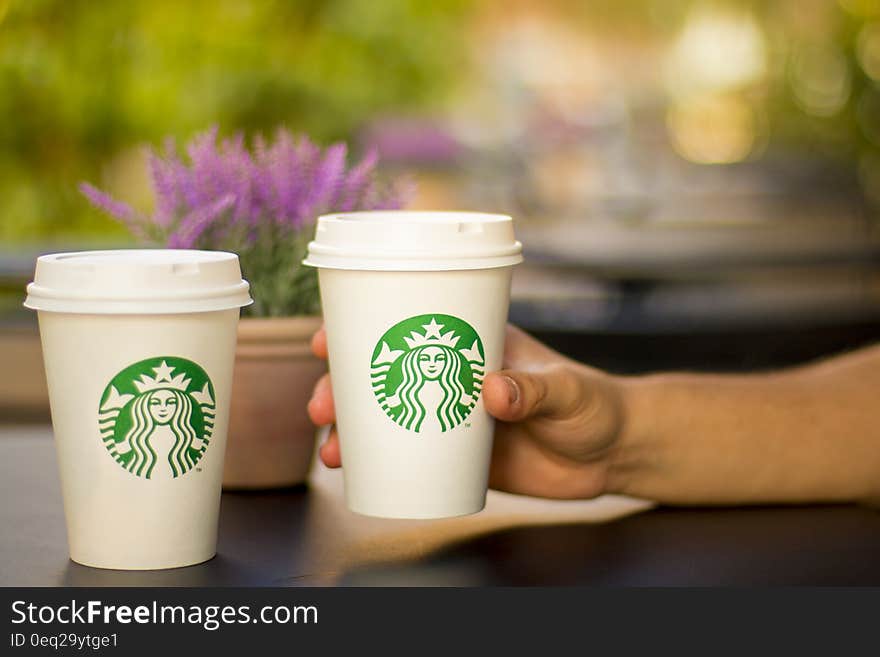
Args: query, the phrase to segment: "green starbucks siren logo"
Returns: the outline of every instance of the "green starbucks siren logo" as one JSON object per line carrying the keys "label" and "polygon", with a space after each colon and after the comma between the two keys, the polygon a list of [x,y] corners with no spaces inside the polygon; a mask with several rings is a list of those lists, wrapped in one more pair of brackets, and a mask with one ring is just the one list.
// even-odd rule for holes
{"label": "green starbucks siren logo", "polygon": [[372,355],[371,366],[372,389],[383,411],[396,423],[405,429],[417,432],[433,427],[445,432],[457,427],[469,416],[479,397],[485,372],[483,344],[476,331],[466,322],[453,316],[441,314],[428,314],[409,318],[391,327],[381,338]]}
{"label": "green starbucks siren logo", "polygon": [[216,411],[214,388],[205,371],[194,362],[179,357],[157,357],[138,362],[124,369],[111,380],[104,392],[99,406],[98,423],[101,438],[108,451],[123,468],[137,476],[155,480],[176,478],[190,471],[202,457],[211,439]]}

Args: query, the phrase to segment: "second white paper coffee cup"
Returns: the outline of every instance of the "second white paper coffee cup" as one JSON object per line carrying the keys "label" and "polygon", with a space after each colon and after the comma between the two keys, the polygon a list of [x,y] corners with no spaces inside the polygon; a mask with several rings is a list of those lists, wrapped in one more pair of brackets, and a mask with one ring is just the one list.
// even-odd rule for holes
{"label": "second white paper coffee cup", "polygon": [[71,556],[72,560],[93,567],[140,570],[178,567],[205,561],[214,555],[239,308],[250,303],[247,283],[242,280],[237,257],[229,253],[163,250],[149,251],[129,250],[49,255],[41,258],[25,305],[38,311]]}
{"label": "second white paper coffee cup", "polygon": [[306,264],[318,267],[338,429],[341,443],[346,501],[351,510],[368,515],[397,518],[440,518],[474,513],[484,508],[494,423],[483,407],[481,392],[485,374],[501,367],[509,300],[512,266],[522,261],[521,246],[515,239],[510,217],[478,213],[380,211],[321,216]]}

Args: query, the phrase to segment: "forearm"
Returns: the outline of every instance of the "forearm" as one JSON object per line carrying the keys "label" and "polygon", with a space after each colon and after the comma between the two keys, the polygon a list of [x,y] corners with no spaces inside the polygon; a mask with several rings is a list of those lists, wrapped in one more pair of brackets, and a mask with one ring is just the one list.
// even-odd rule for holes
{"label": "forearm", "polygon": [[828,501],[866,501],[880,497],[880,426],[874,409],[880,407],[880,347],[778,374],[734,376],[687,374],[665,374],[625,379],[621,385],[625,409],[624,429],[611,458],[607,489],[672,504],[796,503]]}

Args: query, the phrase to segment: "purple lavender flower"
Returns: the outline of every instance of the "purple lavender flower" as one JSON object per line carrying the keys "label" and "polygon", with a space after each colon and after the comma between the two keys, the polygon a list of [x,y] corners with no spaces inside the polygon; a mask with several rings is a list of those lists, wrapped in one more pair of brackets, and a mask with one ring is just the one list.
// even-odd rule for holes
{"label": "purple lavender flower", "polygon": [[230,193],[213,202],[199,207],[187,214],[180,222],[178,229],[169,237],[167,246],[176,249],[192,249],[208,228],[218,217],[235,203],[235,196]]}
{"label": "purple lavender flower", "polygon": [[185,147],[186,161],[180,156],[173,140],[166,139],[162,152],[150,149],[149,166],[156,199],[154,215],[147,217],[85,182],[79,189],[93,205],[124,223],[138,238],[158,241],[171,248],[227,249],[239,252],[252,284],[256,314],[271,315],[314,312],[318,303],[313,271],[301,272],[298,265],[311,228],[318,215],[336,211],[400,209],[412,192],[412,184],[382,181],[377,173],[378,155],[374,149],[352,168],[347,168],[347,146],[340,142],[323,149],[304,136],[295,136],[286,129],[279,129],[271,141],[257,134],[250,151],[241,132],[218,142],[218,129],[213,127],[190,140]]}
{"label": "purple lavender flower", "polygon": [[163,154],[151,149],[149,156],[150,171],[156,198],[156,209],[151,218],[142,217],[129,206],[84,182],[79,188],[92,204],[123,222],[139,237],[159,234],[169,247],[184,244],[213,248],[218,246],[199,239],[203,236],[229,235],[229,231],[208,231],[208,227],[243,225],[253,228],[267,222],[299,229],[311,224],[318,215],[328,212],[396,208],[403,204],[401,189],[381,185],[376,174],[377,154],[372,150],[357,164],[346,172],[347,145],[338,142],[323,150],[304,136],[296,137],[282,128],[270,144],[261,136],[255,137],[253,154],[247,149],[242,133],[218,142],[218,128],[213,127],[206,132],[196,135],[185,147],[190,163],[184,163],[179,157],[173,141],[166,141]]}
{"label": "purple lavender flower", "polygon": [[82,182],[79,187],[81,192],[93,205],[114,217],[126,225],[132,233],[139,237],[144,234],[141,225],[144,220],[132,207],[125,203],[114,199],[107,194],[96,188],[88,183]]}
{"label": "purple lavender flower", "polygon": [[374,177],[374,172],[378,162],[378,152],[371,148],[361,162],[351,169],[345,180],[339,200],[340,210],[346,212],[354,210],[363,205],[363,200],[369,198]]}

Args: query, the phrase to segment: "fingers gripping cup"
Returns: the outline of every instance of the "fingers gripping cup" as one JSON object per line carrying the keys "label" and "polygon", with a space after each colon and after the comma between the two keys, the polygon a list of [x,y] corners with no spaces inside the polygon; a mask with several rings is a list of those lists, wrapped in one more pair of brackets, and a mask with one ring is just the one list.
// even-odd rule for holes
{"label": "fingers gripping cup", "polygon": [[511,217],[477,213],[376,211],[321,216],[305,264],[318,267],[348,508],[367,515],[402,518],[439,518],[478,512],[485,504],[494,423],[483,407],[481,395],[484,374],[501,367],[512,267],[522,260],[520,243],[515,240]]}
{"label": "fingers gripping cup", "polygon": [[174,250],[124,250],[49,255],[38,258],[34,282],[28,286],[26,306],[38,312],[64,503],[71,559],[93,567],[140,570],[179,567],[204,561],[214,556],[237,326],[241,306],[251,303],[247,283],[242,280],[238,257],[229,253]]}

